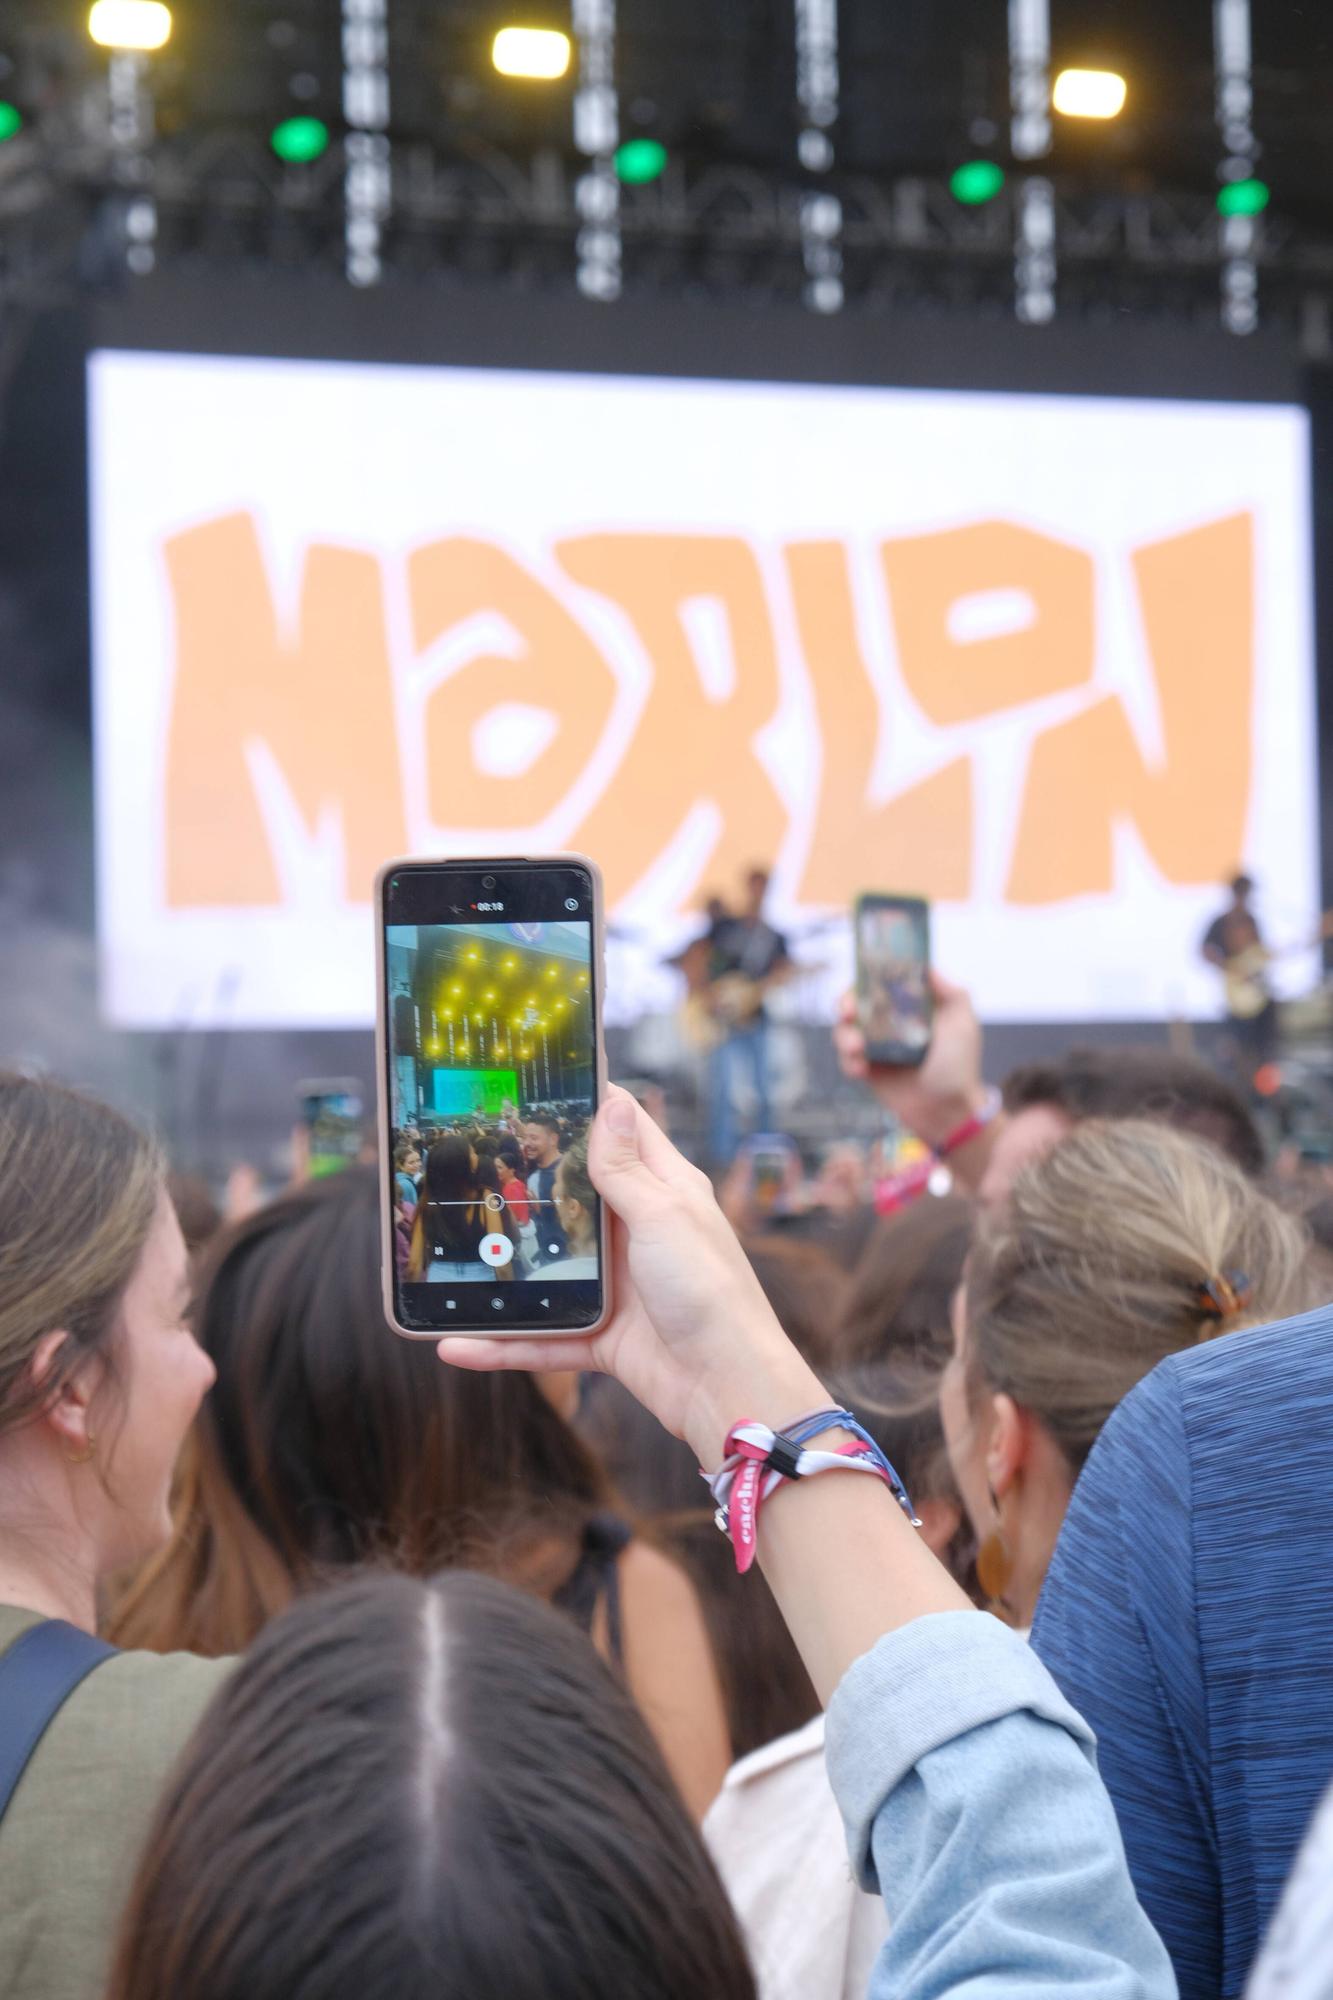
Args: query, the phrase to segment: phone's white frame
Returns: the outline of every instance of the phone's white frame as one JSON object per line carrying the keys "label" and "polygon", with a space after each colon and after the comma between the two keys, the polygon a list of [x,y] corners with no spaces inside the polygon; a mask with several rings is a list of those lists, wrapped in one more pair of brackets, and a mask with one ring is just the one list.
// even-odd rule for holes
{"label": "phone's white frame", "polygon": [[604,1102],[608,1086],[604,1033],[605,973],[604,885],[598,865],[582,853],[560,852],[555,854],[445,857],[404,857],[386,862],[376,874],[373,905],[376,934],[376,1126],[380,1164],[381,1275],[385,1315],[390,1328],[404,1339],[437,1341],[446,1338],[513,1339],[539,1333],[548,1338],[588,1340],[608,1324],[613,1310],[609,1214],[605,1200],[599,1202],[599,1262],[602,1290],[602,1311],[594,1324],[580,1328],[556,1327],[533,1321],[498,1326],[419,1329],[406,1327],[398,1317],[395,1296],[396,1261],[393,1232],[389,1224],[393,1173],[391,1108],[388,1089],[388,1017],[385,891],[389,878],[398,872],[446,868],[471,872],[529,867],[575,867],[587,870],[592,884],[592,975],[596,1024],[594,1062],[597,1108]]}

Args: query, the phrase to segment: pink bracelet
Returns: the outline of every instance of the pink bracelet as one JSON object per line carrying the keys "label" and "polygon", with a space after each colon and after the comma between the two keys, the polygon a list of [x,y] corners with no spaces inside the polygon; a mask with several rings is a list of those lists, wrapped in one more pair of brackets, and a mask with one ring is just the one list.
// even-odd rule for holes
{"label": "pink bracelet", "polygon": [[991,1086],[981,1108],[947,1136],[945,1140],[935,1149],[937,1158],[944,1160],[973,1140],[995,1120],[1003,1108],[1003,1100],[999,1090]]}

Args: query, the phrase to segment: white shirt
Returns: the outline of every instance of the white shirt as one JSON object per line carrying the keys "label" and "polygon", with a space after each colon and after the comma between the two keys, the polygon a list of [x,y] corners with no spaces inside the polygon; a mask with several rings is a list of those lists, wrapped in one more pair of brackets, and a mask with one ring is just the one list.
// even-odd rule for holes
{"label": "white shirt", "polygon": [[865,2000],[873,1965],[889,1929],[881,1900],[856,1886],[848,1856],[843,1821],[825,1770],[825,1719],[822,1712],[803,1728],[764,1746],[733,1765],[704,1821],[703,1834],[745,1932],[761,2000]]}
{"label": "white shirt", "polygon": [[1308,1829],[1246,1991],[1246,2000],[1330,2000],[1333,1995],[1333,1789],[1327,1792]]}

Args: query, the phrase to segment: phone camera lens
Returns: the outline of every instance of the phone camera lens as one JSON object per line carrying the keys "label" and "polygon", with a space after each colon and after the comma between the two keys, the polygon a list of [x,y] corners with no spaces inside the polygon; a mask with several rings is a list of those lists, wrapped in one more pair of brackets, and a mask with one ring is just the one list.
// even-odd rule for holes
{"label": "phone camera lens", "polygon": [[492,875],[487,875],[482,878],[482,886],[488,890],[493,890],[496,886],[496,878]]}
{"label": "phone camera lens", "polygon": [[579,905],[577,898],[566,898],[565,907],[568,912],[577,912]]}

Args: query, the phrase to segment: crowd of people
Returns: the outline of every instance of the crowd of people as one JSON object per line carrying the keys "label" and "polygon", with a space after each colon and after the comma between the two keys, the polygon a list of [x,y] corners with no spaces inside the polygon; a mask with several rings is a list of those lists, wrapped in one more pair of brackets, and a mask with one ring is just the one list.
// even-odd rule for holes
{"label": "crowd of people", "polygon": [[[398,1274],[412,1283],[521,1280],[541,1274],[546,1279],[597,1278],[598,1201],[587,1171],[588,1106],[565,1104],[517,1107],[507,1103],[499,1120],[453,1119],[407,1126],[394,1134],[393,1206]],[[483,1238],[500,1234],[508,1238],[513,1254],[500,1264],[487,1264],[482,1255]]]}
{"label": "crowd of people", "polygon": [[[1044,1992],[1133,2000],[1333,1997],[1333,1769],[1333,1626],[1321,1566],[1333,1532],[1333,1266],[1299,1186],[1275,1173],[1245,1100],[1202,1062],[1158,1049],[1081,1051],[988,1085],[970,996],[936,979],[931,1048],[915,1068],[872,1066],[851,1006],[835,1030],[843,1070],[944,1165],[951,1184],[882,1216],[856,1191],[777,1219],[735,1185],[717,1192],[632,1096],[614,1089],[599,1111],[555,1103],[395,1133],[392,1227],[406,1280],[590,1273],[601,1202],[613,1219],[615,1314],[593,1338],[397,1340],[382,1316],[378,1176],[366,1165],[291,1189],[230,1224],[170,1181],[155,1142],[116,1111],[51,1080],[0,1073],[0,1992],[48,2000],[586,1999],[1015,2000]],[[515,1253],[498,1271],[481,1264],[479,1240],[500,1227]]]}

